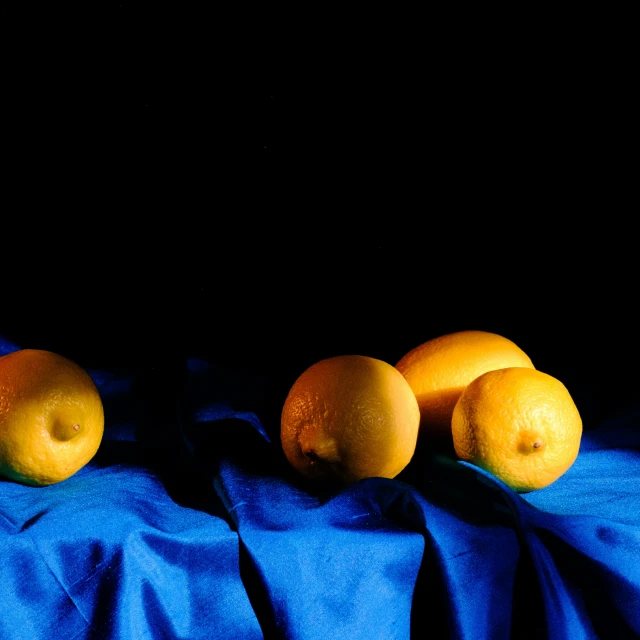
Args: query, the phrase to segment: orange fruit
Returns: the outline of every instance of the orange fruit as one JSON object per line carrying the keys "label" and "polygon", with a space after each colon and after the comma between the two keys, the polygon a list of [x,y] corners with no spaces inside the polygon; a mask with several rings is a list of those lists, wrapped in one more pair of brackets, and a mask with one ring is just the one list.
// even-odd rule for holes
{"label": "orange fruit", "polygon": [[571,467],[578,455],[582,432],[582,420],[574,401],[565,385],[553,376],[534,369],[519,367],[510,367],[488,372],[473,380],[464,391],[456,404],[452,418],[452,432],[455,451],[459,458],[474,464],[490,472],[516,491],[524,492],[543,488],[556,480]]}
{"label": "orange fruit", "polygon": [[89,462],[96,452],[102,440],[104,425],[104,413],[100,395],[92,379],[82,367],[62,356],[45,350],[23,349],[0,357],[0,475],[18,482],[35,486],[51,485],[67,479]]}
{"label": "orange fruit", "polygon": [[419,405],[421,416],[420,435],[427,434],[442,436],[449,436],[451,432],[451,418],[455,405],[466,386],[478,376],[490,370],[516,366],[534,368],[529,356],[513,342],[507,338],[494,333],[476,330],[467,330],[447,334],[431,339],[416,347],[407,353],[397,362],[396,367],[408,382],[415,394]]}
{"label": "orange fruit", "polygon": [[281,440],[284,453],[293,467],[305,477],[319,483],[346,484],[370,477],[393,478],[402,471],[412,458],[416,448],[419,424],[419,408],[414,394],[404,377],[391,364],[375,358],[358,355],[341,355],[318,361],[303,372],[293,384],[285,400],[281,415]]}

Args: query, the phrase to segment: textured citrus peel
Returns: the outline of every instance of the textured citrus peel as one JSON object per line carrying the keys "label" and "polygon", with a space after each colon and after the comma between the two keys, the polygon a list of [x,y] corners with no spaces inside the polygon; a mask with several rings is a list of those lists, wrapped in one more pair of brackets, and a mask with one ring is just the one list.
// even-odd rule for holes
{"label": "textured citrus peel", "polygon": [[535,368],[529,356],[510,340],[500,335],[484,331],[468,330],[442,335],[432,339],[416,347],[404,355],[395,366],[409,382],[417,398],[421,415],[421,434],[437,435],[449,438],[453,411],[458,400],[469,383],[483,373],[490,370],[514,366]]}
{"label": "textured citrus peel", "polygon": [[386,362],[363,356],[339,356],[318,362],[305,371],[292,386],[284,403],[281,422],[281,439],[284,451],[291,464],[307,478],[320,482],[337,481],[341,483],[349,483],[369,477],[395,477],[408,463],[415,449],[419,422],[419,408],[412,390],[399,371]]}
{"label": "textured citrus peel", "polygon": [[54,418],[51,422],[50,434],[53,439],[62,442],[66,442],[72,440],[80,435],[80,425],[77,423],[72,424],[67,420],[63,418]]}
{"label": "textured citrus peel", "polygon": [[488,470],[517,491],[529,491],[545,487],[555,481],[571,467],[578,455],[582,431],[582,422],[577,408],[565,386],[558,380],[545,373],[530,368],[513,367],[484,373],[469,385],[456,405],[452,419],[454,445],[457,456]]}
{"label": "textured citrus peel", "polygon": [[522,432],[520,435],[520,440],[517,448],[520,453],[527,455],[538,452],[542,452],[545,447],[545,442],[541,435],[537,434],[532,434],[529,432]]}
{"label": "textured citrus peel", "polygon": [[104,425],[104,412],[99,392],[87,372],[71,361],[51,352],[35,350],[23,350],[0,357],[0,471],[0,475],[25,484],[41,486],[57,483],[67,478],[89,462],[99,447],[102,438]]}

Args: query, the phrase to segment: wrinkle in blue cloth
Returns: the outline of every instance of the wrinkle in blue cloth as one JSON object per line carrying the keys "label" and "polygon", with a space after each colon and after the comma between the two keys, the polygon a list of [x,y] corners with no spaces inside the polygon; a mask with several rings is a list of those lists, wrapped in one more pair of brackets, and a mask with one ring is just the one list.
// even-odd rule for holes
{"label": "wrinkle in blue cloth", "polygon": [[[476,639],[547,638],[640,638],[640,413],[633,408],[584,433],[578,459],[565,475],[545,489],[518,495],[492,475],[449,454],[419,450],[406,470],[395,479],[371,478],[337,491],[312,488],[289,466],[279,446],[276,426],[260,416],[266,400],[259,380],[237,378],[214,363],[192,358],[174,377],[162,372],[129,373],[89,370],[105,401],[106,433],[97,456],[67,481],[39,489],[0,479],[0,639],[48,638],[251,638],[391,640],[427,637]],[[0,355],[19,348],[0,338]]]}

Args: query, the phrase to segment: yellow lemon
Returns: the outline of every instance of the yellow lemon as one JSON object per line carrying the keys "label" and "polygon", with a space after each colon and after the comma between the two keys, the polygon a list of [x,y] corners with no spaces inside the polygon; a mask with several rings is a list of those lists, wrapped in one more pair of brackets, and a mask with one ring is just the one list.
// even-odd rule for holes
{"label": "yellow lemon", "polygon": [[396,367],[406,379],[417,397],[421,415],[420,435],[450,436],[452,414],[456,403],[466,386],[478,376],[490,370],[514,366],[534,368],[532,361],[526,353],[511,340],[495,333],[476,330],[467,330],[442,335],[424,342],[407,353],[397,362]]}
{"label": "yellow lemon", "polygon": [[416,447],[420,416],[416,398],[408,383],[396,368],[382,360],[360,355],[341,355],[319,361],[304,371],[293,384],[284,402],[281,417],[281,441],[284,452],[291,465],[304,476],[317,482],[346,484],[370,477],[393,478],[402,471],[412,458]]}
{"label": "yellow lemon", "polygon": [[543,488],[555,481],[571,467],[578,455],[582,432],[582,421],[577,406],[565,385],[553,376],[534,369],[518,367],[511,367],[487,372],[471,382],[461,395],[454,409],[452,419],[452,432],[455,451],[459,458],[474,464],[492,473],[516,491],[524,492]]}
{"label": "yellow lemon", "polygon": [[82,367],[62,356],[45,350],[23,349],[0,357],[0,475],[18,482],[35,486],[51,485],[67,479],[88,463],[98,450],[104,431],[104,412],[100,395],[92,379]]}

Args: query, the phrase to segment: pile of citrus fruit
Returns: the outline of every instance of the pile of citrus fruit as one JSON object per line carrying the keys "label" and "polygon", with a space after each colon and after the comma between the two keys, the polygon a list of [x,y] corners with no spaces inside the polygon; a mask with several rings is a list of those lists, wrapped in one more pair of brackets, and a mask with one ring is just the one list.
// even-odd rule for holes
{"label": "pile of citrus fruit", "polygon": [[[340,355],[318,361],[301,373],[290,389],[281,408],[280,427],[282,450],[295,470],[315,483],[344,485],[371,477],[395,478],[412,460],[419,441],[449,440],[457,456],[488,471],[517,491],[531,491],[550,485],[569,469],[578,456],[583,422],[568,389],[556,378],[536,369],[528,355],[508,338],[487,331],[461,331],[432,338],[405,354],[395,365],[364,355]],[[52,485],[70,477],[90,461],[100,446],[104,428],[104,413],[100,395],[89,374],[77,364],[60,355],[44,350],[24,349],[0,357],[0,476],[34,486]]]}
{"label": "pile of citrus fruit", "polygon": [[536,369],[528,355],[512,341],[500,335],[484,331],[459,331],[431,339],[411,350],[393,366],[381,360],[359,355],[341,355],[319,361],[303,372],[293,384],[284,402],[281,417],[281,442],[286,457],[295,469],[311,481],[347,483],[375,476],[393,478],[405,468],[413,457],[419,440],[427,442],[450,439],[459,458],[489,471],[516,491],[532,491],[549,485],[566,472],[577,458],[582,434],[582,422],[578,409],[564,384],[552,376]]}

